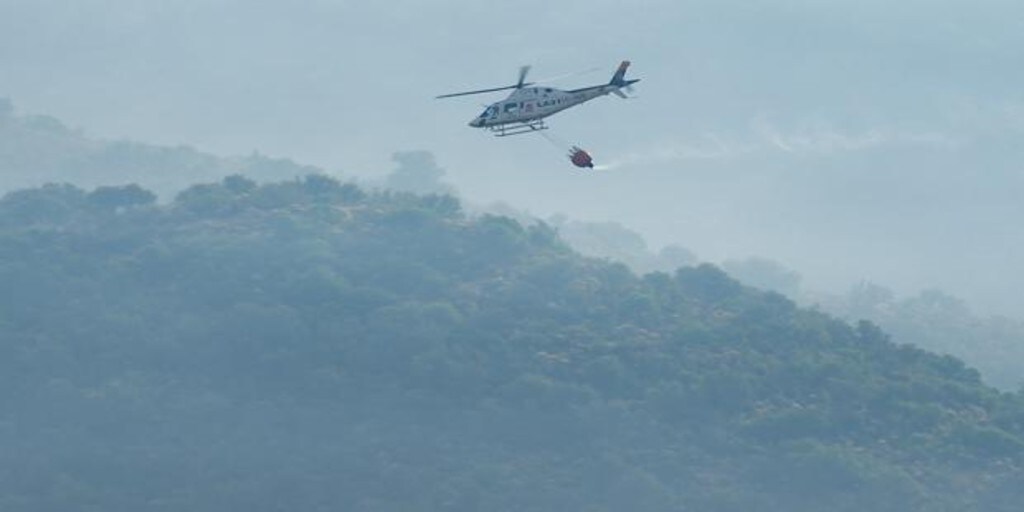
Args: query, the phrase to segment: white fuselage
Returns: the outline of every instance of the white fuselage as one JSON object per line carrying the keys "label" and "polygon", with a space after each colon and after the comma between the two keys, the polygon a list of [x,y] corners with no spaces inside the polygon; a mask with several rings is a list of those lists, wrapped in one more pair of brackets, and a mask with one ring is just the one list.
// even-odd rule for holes
{"label": "white fuselage", "polygon": [[529,87],[517,89],[505,100],[491,104],[485,111],[468,124],[473,127],[490,127],[516,123],[527,123],[538,120],[598,97],[606,95],[618,89],[617,85],[608,84],[567,91],[544,87]]}

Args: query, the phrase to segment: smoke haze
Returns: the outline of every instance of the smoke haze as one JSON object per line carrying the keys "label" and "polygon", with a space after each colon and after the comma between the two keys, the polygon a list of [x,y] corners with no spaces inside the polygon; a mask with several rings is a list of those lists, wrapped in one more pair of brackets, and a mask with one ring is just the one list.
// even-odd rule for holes
{"label": "smoke haze", "polygon": [[[973,3],[946,1],[729,2],[648,0],[629,4],[607,1],[517,2],[514,9],[465,0],[378,3],[317,0],[282,2],[229,0],[144,3],[121,0],[45,1],[6,0],[0,4],[0,96],[10,97],[20,112],[50,114],[98,136],[194,147],[223,155],[245,155],[257,150],[346,174],[381,178],[391,167],[395,150],[430,150],[463,195],[480,202],[505,201],[544,217],[561,212],[580,219],[618,222],[641,232],[655,247],[679,243],[712,262],[761,255],[800,271],[807,287],[841,289],[863,280],[885,283],[905,293],[934,286],[964,297],[984,311],[1020,316],[1021,194],[1024,188],[1019,139],[1024,132],[1024,99],[1021,92],[1024,7],[1008,0]],[[484,103],[502,96],[434,101],[435,94],[512,83],[519,65],[531,63],[535,79],[594,67],[607,71],[563,79],[554,86],[575,87],[605,81],[621,58],[634,61],[629,75],[640,78],[636,100],[601,99],[551,118],[554,134],[589,151],[607,172],[579,173],[541,138],[524,136],[500,140],[465,125]]]}

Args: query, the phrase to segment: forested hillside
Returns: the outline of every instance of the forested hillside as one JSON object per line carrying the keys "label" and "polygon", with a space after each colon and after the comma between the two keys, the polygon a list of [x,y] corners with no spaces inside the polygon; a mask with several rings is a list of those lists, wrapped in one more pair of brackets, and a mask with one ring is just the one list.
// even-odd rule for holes
{"label": "forested hillside", "polygon": [[[885,286],[863,281],[843,291],[828,291],[808,289],[803,285],[800,273],[773,260],[761,257],[721,261],[721,268],[728,274],[746,285],[783,294],[800,304],[817,309],[854,323],[867,320],[881,327],[899,344],[909,344],[933,352],[955,356],[980,371],[985,383],[1007,391],[1024,389],[1024,323],[1019,319],[976,311],[967,301],[935,288],[924,289],[904,298]],[[680,266],[696,264],[698,257],[684,247],[668,246],[657,252],[651,251],[642,235],[616,223],[570,221],[563,217],[554,217],[548,221],[557,228],[562,239],[580,253],[623,263],[639,273],[655,271],[670,272]],[[525,222],[534,222],[533,216],[513,211],[508,212]]]}
{"label": "forested hillside", "polygon": [[933,351],[958,357],[982,372],[983,381],[1004,390],[1024,390],[1024,322],[1003,316],[984,316],[973,311],[965,301],[938,290],[925,290],[910,297],[898,297],[895,292],[877,284],[861,283],[841,295],[824,294],[814,299],[823,309],[842,318],[866,318],[880,325],[896,339]]}
{"label": "forested hillside", "polygon": [[469,217],[452,196],[374,193],[321,176],[264,185],[234,175],[220,182],[189,187],[168,204],[155,204],[153,193],[136,186],[83,189],[61,184],[9,193],[0,200],[0,448],[0,510],[499,511],[1018,511],[1024,495],[1024,397],[996,392],[960,361],[894,343],[871,323],[848,324],[796,306],[782,295],[749,289],[710,265],[637,276],[622,265],[585,258],[569,250],[552,227],[495,216]]}
{"label": "forested hillside", "polygon": [[[89,187],[138,183],[166,200],[193,183],[209,181],[237,173],[265,182],[322,172],[314,167],[255,153],[245,157],[222,157],[198,151],[187,146],[169,147],[122,140],[105,141],[71,128],[59,120],[45,115],[19,115],[10,101],[0,97],[0,193],[50,182],[70,182]],[[1005,390],[1018,390],[1024,383],[1024,323],[1018,320],[975,313],[963,301],[933,289],[912,297],[898,299],[892,291],[878,285],[859,285],[844,293],[802,290],[799,274],[768,259],[724,260],[723,269],[743,283],[784,294],[802,304],[814,304],[829,313],[854,322],[865,318],[883,327],[898,342],[956,356],[981,371],[985,382]],[[671,272],[680,266],[695,264],[700,258],[689,249],[671,245],[652,252],[643,236],[618,223],[585,221],[561,215],[548,219],[548,224],[558,230],[561,239],[581,254],[621,262],[640,274],[655,271]],[[394,167],[385,179],[368,182],[365,186],[406,192],[458,194],[456,188],[443,180],[446,171],[435,161],[433,154],[423,150],[394,152]],[[538,221],[535,215],[507,205],[468,205],[468,211],[499,213],[529,225]]]}

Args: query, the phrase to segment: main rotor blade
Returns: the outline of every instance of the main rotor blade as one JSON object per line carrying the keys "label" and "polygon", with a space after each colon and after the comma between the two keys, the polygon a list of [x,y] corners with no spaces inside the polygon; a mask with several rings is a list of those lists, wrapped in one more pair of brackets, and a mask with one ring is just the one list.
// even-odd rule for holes
{"label": "main rotor blade", "polygon": [[524,84],[526,76],[531,68],[528,64],[520,68],[518,82],[515,88],[521,88],[525,86],[530,84]]}
{"label": "main rotor blade", "polygon": [[520,89],[524,87],[534,85],[534,82],[525,82],[525,79],[532,66],[527,65],[520,68],[518,80],[516,85],[493,88],[455,93],[448,94],[437,96],[436,99],[446,98],[460,96],[478,94],[513,89]]}
{"label": "main rotor blade", "polygon": [[520,87],[517,84],[512,86],[508,86],[486,89],[463,92],[447,94],[436,96],[436,99],[447,98],[452,97],[485,93],[511,89],[516,89]]}

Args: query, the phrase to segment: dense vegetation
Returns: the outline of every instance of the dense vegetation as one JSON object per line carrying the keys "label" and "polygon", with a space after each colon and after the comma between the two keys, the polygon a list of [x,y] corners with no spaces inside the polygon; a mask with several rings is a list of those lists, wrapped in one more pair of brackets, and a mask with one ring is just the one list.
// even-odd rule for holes
{"label": "dense vegetation", "polygon": [[975,313],[965,301],[935,289],[925,290],[908,297],[899,297],[887,288],[869,283],[862,283],[839,295],[822,294],[814,298],[815,303],[824,310],[843,318],[866,318],[881,326],[896,339],[933,351],[958,357],[980,371],[986,383],[1005,390],[1024,390],[1024,322],[1002,316],[985,316]]}
{"label": "dense vegetation", "polygon": [[[840,293],[806,289],[799,273],[772,260],[758,257],[722,261],[720,268],[746,285],[779,293],[797,302],[854,323],[865,319],[879,326],[900,344],[910,344],[926,350],[955,356],[980,371],[984,382],[1003,390],[1014,391],[1024,388],[1024,321],[1004,316],[979,314],[964,300],[937,289],[927,289],[910,296],[900,297],[893,291],[878,284],[862,282]],[[618,224],[572,221],[557,217],[550,220],[564,240],[580,253],[621,262],[638,272],[665,271],[696,262],[698,258],[683,247],[669,246],[656,253],[651,251],[641,235]],[[531,217],[520,214],[519,218],[526,223]]]}
{"label": "dense vegetation", "polygon": [[[214,180],[240,172],[258,181],[271,181],[320,172],[317,168],[254,153],[246,157],[224,158],[185,147],[163,147],[127,141],[103,141],[86,135],[49,116],[18,115],[10,101],[0,97],[0,169],[4,169],[0,192],[40,185],[47,182],[71,182],[87,187],[136,182],[166,199],[192,183]],[[1024,323],[1018,320],[974,314],[964,302],[934,289],[909,298],[897,298],[893,292],[877,285],[861,285],[840,294],[801,289],[799,274],[763,257],[722,262],[722,269],[745,284],[781,293],[801,304],[814,305],[831,314],[853,322],[864,318],[884,328],[896,341],[961,358],[982,372],[984,382],[1006,390],[1018,390],[1024,383]],[[640,234],[614,222],[587,222],[556,215],[547,222],[558,230],[561,239],[582,255],[604,258],[624,263],[637,273],[660,271],[671,273],[680,266],[696,264],[698,257],[685,248],[670,245],[654,253]],[[455,194],[454,186],[443,181],[445,171],[435,161],[431,153],[424,151],[400,151],[393,154],[394,168],[385,179],[370,185],[404,192]],[[517,219],[526,226],[538,221],[533,215],[505,205],[467,206],[467,210],[496,213]]]}
{"label": "dense vegetation", "polygon": [[843,293],[831,293],[803,290],[799,273],[770,260],[759,258],[723,262],[722,268],[745,284],[781,293],[797,301],[849,321],[869,320],[890,334],[894,340],[938,353],[953,355],[980,371],[984,382],[1003,390],[1014,391],[1024,388],[1024,322],[1003,316],[979,315],[963,300],[937,289],[927,289],[907,297],[901,297],[886,287],[867,282],[859,283]]}
{"label": "dense vegetation", "polygon": [[226,510],[671,511],[1017,511],[1024,495],[1024,399],[990,389],[961,361],[893,343],[869,322],[852,326],[815,311],[801,309],[779,294],[748,289],[710,265],[636,276],[623,265],[584,258],[565,247],[554,228],[494,216],[468,217],[452,196],[373,193],[320,176],[264,185],[233,175],[220,183],[192,186],[166,205],[156,205],[153,194],[134,185],[83,190],[63,184],[13,192],[0,199],[0,452],[0,510]]}

